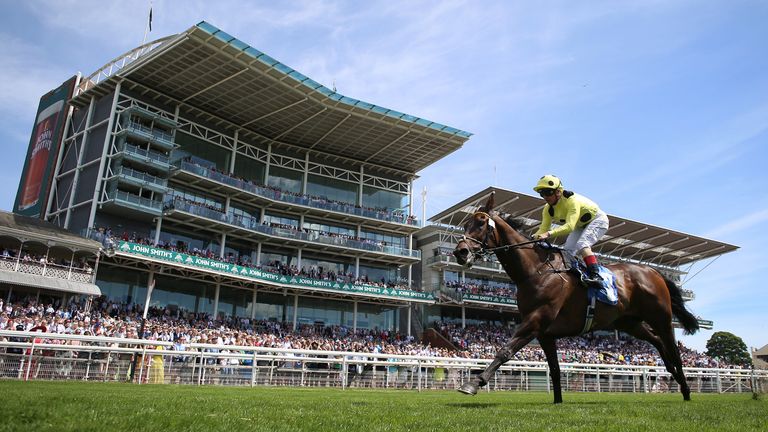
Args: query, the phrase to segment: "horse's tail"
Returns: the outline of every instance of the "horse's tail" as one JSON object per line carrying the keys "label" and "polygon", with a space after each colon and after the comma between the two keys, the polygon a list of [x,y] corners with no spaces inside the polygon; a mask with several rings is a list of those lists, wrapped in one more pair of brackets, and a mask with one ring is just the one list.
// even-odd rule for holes
{"label": "horse's tail", "polygon": [[682,296],[682,292],[678,285],[665,276],[662,275],[670,294],[672,311],[674,315],[682,326],[686,334],[693,334],[700,329],[698,320],[686,307]]}

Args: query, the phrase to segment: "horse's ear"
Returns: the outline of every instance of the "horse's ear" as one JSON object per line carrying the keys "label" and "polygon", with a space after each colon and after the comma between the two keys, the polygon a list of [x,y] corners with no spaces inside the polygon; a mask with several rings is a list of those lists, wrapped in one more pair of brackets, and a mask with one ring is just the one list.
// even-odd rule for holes
{"label": "horse's ear", "polygon": [[492,191],[485,205],[485,211],[489,213],[493,211],[495,204],[495,191]]}

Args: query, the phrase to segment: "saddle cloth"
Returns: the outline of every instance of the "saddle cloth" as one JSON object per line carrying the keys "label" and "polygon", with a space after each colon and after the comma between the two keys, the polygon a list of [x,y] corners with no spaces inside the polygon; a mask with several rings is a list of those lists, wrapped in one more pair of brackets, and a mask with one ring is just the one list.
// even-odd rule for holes
{"label": "saddle cloth", "polygon": [[589,284],[588,289],[588,297],[591,303],[593,297],[599,301],[611,305],[616,305],[618,302],[618,289],[616,283],[616,277],[610,270],[603,266],[599,266],[599,273],[603,280],[601,286],[597,287],[593,284]]}

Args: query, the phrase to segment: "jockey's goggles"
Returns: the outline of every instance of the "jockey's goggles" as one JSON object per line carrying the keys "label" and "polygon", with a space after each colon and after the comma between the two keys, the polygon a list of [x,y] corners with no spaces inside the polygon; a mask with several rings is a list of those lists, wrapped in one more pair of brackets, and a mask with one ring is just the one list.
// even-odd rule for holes
{"label": "jockey's goggles", "polygon": [[546,188],[540,190],[539,193],[541,197],[548,197],[554,195],[554,194],[556,190],[554,189],[550,189]]}

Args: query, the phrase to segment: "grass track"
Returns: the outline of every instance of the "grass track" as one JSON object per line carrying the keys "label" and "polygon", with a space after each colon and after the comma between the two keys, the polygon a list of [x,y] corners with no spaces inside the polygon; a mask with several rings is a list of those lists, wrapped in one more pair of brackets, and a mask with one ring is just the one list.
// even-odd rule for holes
{"label": "grass track", "polygon": [[684,403],[680,394],[665,395],[570,393],[564,395],[565,404],[555,406],[547,393],[481,393],[473,398],[453,391],[430,391],[424,392],[350,389],[242,388],[84,383],[80,382],[32,382],[0,381],[0,431],[206,431],[362,431],[367,432],[390,431],[571,431],[575,430],[634,431],[723,431],[768,430],[768,399],[752,400],[751,394],[731,395],[694,394],[692,402]]}

